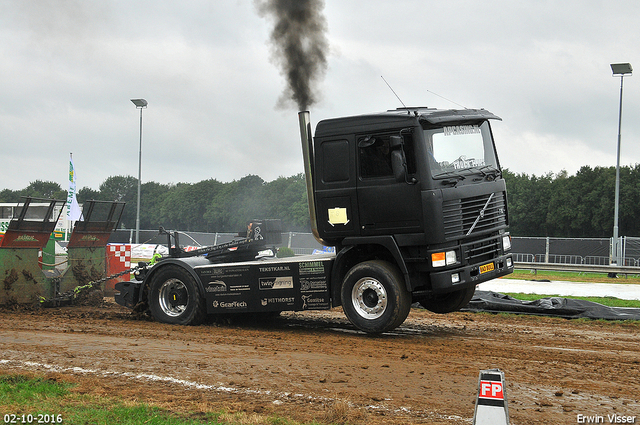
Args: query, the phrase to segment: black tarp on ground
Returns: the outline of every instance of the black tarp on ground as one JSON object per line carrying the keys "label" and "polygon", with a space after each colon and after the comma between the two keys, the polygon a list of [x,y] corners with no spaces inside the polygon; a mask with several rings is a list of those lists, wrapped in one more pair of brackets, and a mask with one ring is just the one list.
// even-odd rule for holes
{"label": "black tarp on ground", "polygon": [[477,291],[467,307],[462,311],[481,312],[501,312],[523,314],[547,315],[568,318],[582,318],[616,320],[640,320],[640,308],[609,307],[598,303],[582,300],[557,297],[550,297],[532,301],[519,300],[503,294],[487,291]]}

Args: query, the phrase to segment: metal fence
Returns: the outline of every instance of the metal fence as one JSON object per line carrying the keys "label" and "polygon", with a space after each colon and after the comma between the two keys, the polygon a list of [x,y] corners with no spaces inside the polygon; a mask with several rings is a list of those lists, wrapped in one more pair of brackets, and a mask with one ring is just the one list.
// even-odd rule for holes
{"label": "metal fence", "polygon": [[[612,238],[560,238],[512,237],[512,243],[515,262],[537,262],[555,264],[576,264],[602,266],[611,264],[612,254]],[[624,266],[640,267],[640,238],[630,237],[620,237],[620,243],[623,249]]]}

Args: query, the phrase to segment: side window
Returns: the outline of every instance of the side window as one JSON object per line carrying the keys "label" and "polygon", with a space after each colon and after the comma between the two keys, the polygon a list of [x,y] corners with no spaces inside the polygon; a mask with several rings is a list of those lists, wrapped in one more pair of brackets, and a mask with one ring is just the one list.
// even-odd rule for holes
{"label": "side window", "polygon": [[[359,156],[360,177],[364,178],[389,177],[393,176],[393,172],[391,162],[390,137],[393,135],[398,135],[398,131],[393,133],[361,136],[357,139]],[[405,153],[408,175],[416,174],[415,156],[414,149],[413,136],[411,132],[402,134],[403,140],[403,149]]]}
{"label": "side window", "polygon": [[360,176],[364,178],[386,177],[393,176],[390,151],[390,142],[389,135],[370,135],[358,138],[358,146],[360,170]]}
{"label": "side window", "polygon": [[322,180],[326,183],[330,183],[347,182],[349,179],[349,167],[350,163],[349,148],[349,144],[347,140],[338,140],[336,141],[328,141],[322,143],[322,159],[323,163],[322,172],[323,170]]}

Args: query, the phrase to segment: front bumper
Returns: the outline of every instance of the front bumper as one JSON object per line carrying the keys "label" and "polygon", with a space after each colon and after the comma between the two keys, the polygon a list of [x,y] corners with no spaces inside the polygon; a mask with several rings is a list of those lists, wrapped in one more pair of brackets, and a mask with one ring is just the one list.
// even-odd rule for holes
{"label": "front bumper", "polygon": [[514,264],[512,254],[506,254],[484,263],[469,265],[463,267],[430,273],[431,288],[434,293],[442,293],[451,292],[472,285],[477,285],[483,282],[510,274],[514,271]]}

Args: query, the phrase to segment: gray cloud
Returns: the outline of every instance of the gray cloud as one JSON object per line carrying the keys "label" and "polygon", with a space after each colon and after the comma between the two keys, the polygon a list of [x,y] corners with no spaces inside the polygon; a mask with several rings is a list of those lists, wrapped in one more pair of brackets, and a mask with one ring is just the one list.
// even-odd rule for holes
{"label": "gray cloud", "polygon": [[[219,2],[119,1],[0,1],[0,82],[0,137],[3,163],[2,188],[21,189],[36,179],[57,181],[65,188],[69,152],[73,152],[80,186],[96,187],[111,175],[137,175],[138,112],[128,99],[142,97],[150,102],[144,113],[142,181],[193,182],[211,178],[227,181],[255,173],[268,180],[301,172],[296,109],[274,109],[287,83],[272,62],[269,38],[273,24],[259,15],[252,1]],[[614,6],[601,1],[539,2],[498,1],[487,4],[461,0],[428,4],[415,0],[369,1],[366,8],[355,2],[326,2],[324,12],[330,49],[324,79],[317,84],[321,100],[311,108],[312,122],[329,117],[390,109],[401,105],[379,76],[383,75],[407,105],[457,107],[438,95],[469,107],[485,107],[504,119],[493,126],[502,164],[513,171],[539,175],[564,169],[573,174],[581,165],[615,165],[619,79],[611,77],[610,62],[630,62],[640,68],[637,44],[640,31],[632,20],[640,14],[640,3],[626,0]],[[622,149],[622,164],[640,163],[639,139],[640,85],[633,77],[625,79]]]}

